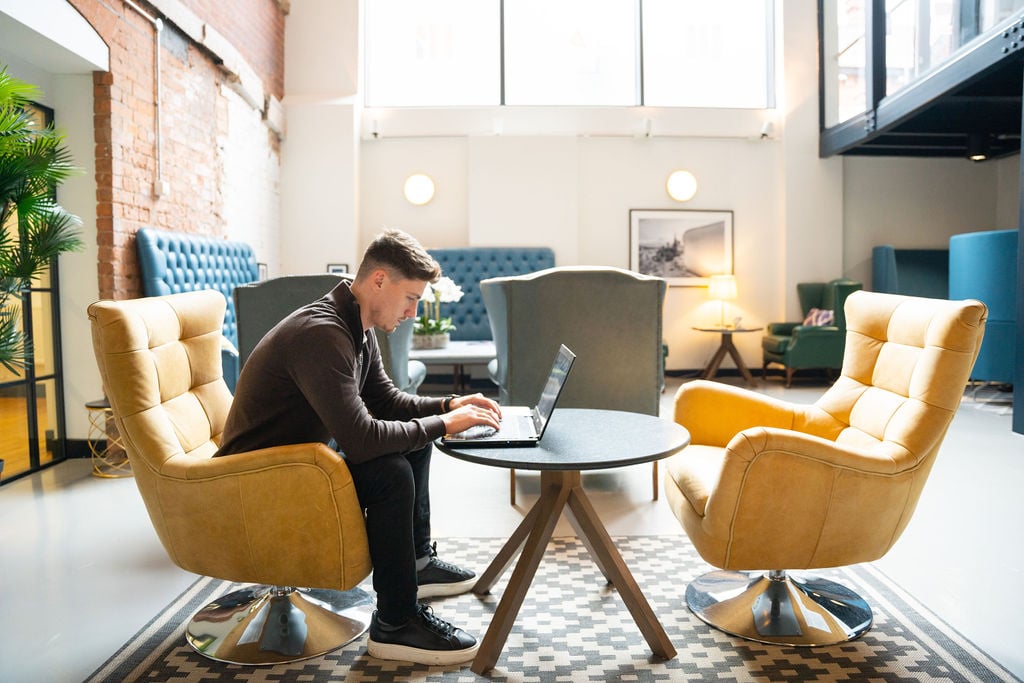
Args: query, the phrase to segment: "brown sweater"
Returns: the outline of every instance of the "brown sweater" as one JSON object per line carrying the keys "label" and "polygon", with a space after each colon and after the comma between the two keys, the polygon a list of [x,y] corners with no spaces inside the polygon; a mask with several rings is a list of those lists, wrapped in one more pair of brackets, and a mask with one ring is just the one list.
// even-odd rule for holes
{"label": "brown sweater", "polygon": [[332,436],[349,461],[361,463],[385,454],[405,452],[422,447],[446,432],[440,414],[444,399],[413,396],[397,389],[385,373],[375,335],[363,331],[359,306],[345,281],[322,298],[298,310],[276,325],[258,344],[243,366],[217,455],[229,455],[273,446],[318,441],[326,444]]}

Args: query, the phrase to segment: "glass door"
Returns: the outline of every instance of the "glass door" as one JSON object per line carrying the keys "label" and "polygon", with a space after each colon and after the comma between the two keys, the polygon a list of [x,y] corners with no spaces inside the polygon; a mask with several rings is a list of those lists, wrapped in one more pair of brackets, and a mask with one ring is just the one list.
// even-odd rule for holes
{"label": "glass door", "polygon": [[[20,297],[8,299],[7,307],[20,318],[21,329],[32,350],[24,369],[14,373],[0,365],[0,460],[4,461],[0,483],[64,459],[66,454],[60,338],[58,280],[55,261]],[[53,120],[53,111],[39,105],[30,105],[29,111],[36,117],[38,126],[46,126]],[[15,221],[7,221],[8,237],[16,243],[19,239]]]}

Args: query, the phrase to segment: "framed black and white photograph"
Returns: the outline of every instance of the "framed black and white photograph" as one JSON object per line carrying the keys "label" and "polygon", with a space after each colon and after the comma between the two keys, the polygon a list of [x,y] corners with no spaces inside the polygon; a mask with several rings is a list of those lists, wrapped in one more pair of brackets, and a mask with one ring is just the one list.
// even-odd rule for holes
{"label": "framed black and white photograph", "polygon": [[733,273],[733,211],[669,210],[630,210],[630,269],[643,274],[665,278],[670,286],[706,286],[711,275]]}
{"label": "framed black and white photograph", "polygon": [[345,274],[349,272],[348,264],[327,264],[327,272],[333,274]]}

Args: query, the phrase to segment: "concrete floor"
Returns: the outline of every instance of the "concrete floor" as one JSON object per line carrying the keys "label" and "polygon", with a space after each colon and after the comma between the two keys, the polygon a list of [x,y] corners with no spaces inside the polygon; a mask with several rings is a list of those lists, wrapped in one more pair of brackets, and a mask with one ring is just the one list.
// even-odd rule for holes
{"label": "concrete floor", "polygon": [[[0,487],[0,680],[10,683],[82,681],[197,577],[171,565],[155,536],[132,479],[94,479],[87,460],[74,460]],[[898,544],[876,566],[1019,677],[1024,677],[1024,625],[1019,618],[1024,608],[1024,437],[1011,433],[1009,407],[983,392],[978,399],[965,399],[949,433],[912,522]],[[508,472],[462,462],[437,454],[432,470],[433,528],[443,557],[444,537],[507,537],[537,497],[538,474],[519,473],[517,507],[508,505]],[[621,470],[584,474],[584,485],[611,535],[671,534],[688,543],[664,501],[651,501],[651,465],[639,465]],[[798,402],[811,403],[826,389],[820,385],[805,385],[785,390],[778,381],[768,381],[759,390]],[[671,378],[663,400],[663,414],[681,380]],[[572,528],[562,519],[555,535],[572,535]]]}

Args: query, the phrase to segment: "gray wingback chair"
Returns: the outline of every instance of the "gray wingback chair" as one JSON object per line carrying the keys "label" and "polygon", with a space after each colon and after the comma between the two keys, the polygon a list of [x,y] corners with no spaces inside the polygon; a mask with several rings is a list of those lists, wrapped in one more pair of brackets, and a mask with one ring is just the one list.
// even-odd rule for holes
{"label": "gray wingback chair", "polygon": [[[233,294],[237,316],[237,328],[239,359],[241,366],[260,340],[277,323],[296,309],[321,297],[335,287],[342,278],[352,279],[348,276],[330,274],[284,276],[235,287]],[[426,367],[421,361],[409,360],[413,320],[405,320],[390,336],[379,330],[375,330],[386,373],[399,389],[414,394],[425,379]]]}
{"label": "gray wingback chair", "polygon": [[[480,286],[495,341],[496,357],[489,367],[492,380],[498,385],[500,403],[508,405],[533,405],[540,393],[559,345],[564,342],[578,356],[558,403],[559,407],[608,409],[658,415],[663,376],[662,335],[662,311],[666,288],[665,280],[611,267],[571,266],[552,268],[521,276],[492,278],[481,281]],[[658,498],[657,462],[653,463],[653,498]],[[515,474],[512,470],[509,499],[515,504]]]}

